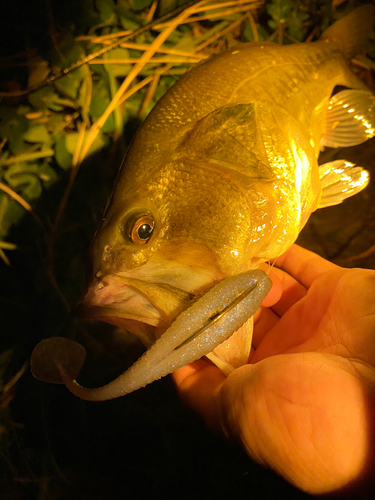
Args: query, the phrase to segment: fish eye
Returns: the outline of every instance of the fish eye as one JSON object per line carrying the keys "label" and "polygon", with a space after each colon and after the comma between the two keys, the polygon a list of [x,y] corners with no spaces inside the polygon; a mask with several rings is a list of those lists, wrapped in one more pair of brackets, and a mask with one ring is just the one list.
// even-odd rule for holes
{"label": "fish eye", "polygon": [[142,245],[148,242],[152,235],[153,234],[155,222],[151,214],[147,213],[145,214],[138,214],[134,217],[130,219],[127,233],[131,242],[138,245]]}

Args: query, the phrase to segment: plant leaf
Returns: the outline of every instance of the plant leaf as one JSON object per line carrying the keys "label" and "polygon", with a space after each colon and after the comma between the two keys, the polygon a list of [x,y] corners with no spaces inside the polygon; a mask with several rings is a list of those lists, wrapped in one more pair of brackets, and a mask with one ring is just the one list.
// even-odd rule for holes
{"label": "plant leaf", "polygon": [[50,141],[50,137],[46,126],[42,124],[38,125],[36,125],[29,128],[23,135],[24,140],[28,142],[35,143],[43,143],[48,142]]}
{"label": "plant leaf", "polygon": [[[66,148],[68,152],[74,155],[75,150],[77,145],[78,137],[78,132],[73,132],[75,133],[70,133],[66,135]],[[103,148],[105,144],[105,140],[104,140],[102,132],[100,131],[90,148],[88,152],[89,155]],[[85,141],[87,136],[87,131],[85,134]]]}
{"label": "plant leaf", "polygon": [[67,170],[72,167],[72,163],[73,155],[67,151],[66,146],[66,137],[61,135],[56,141],[55,146],[55,157],[56,161],[61,168],[65,170]]}

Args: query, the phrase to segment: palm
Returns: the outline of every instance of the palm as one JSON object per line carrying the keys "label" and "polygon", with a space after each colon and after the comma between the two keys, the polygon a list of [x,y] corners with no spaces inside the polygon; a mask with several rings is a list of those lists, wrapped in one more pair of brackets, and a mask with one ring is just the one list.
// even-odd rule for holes
{"label": "palm", "polygon": [[274,304],[258,313],[254,330],[254,351],[250,358],[250,364],[237,369],[226,379],[213,368],[199,369],[190,376],[174,376],[186,401],[201,413],[209,424],[220,428],[226,435],[238,439],[252,458],[271,467],[296,485],[312,493],[321,493],[342,487],[362,476],[364,464],[370,460],[368,448],[375,414],[375,403],[372,391],[375,386],[375,305],[372,298],[375,292],[375,272],[366,270],[344,270],[298,247],[294,247],[276,263],[297,278],[275,270],[281,279],[281,285],[274,287]]}
{"label": "palm", "polygon": [[283,274],[283,296],[273,307],[262,311],[254,332],[254,344],[257,349],[251,359],[252,364],[274,354],[304,352],[313,352],[330,353],[354,360],[365,361],[375,366],[375,346],[373,340],[373,334],[375,326],[375,304],[370,290],[375,290],[375,272],[367,270],[350,270],[336,268],[321,275],[313,281],[307,293],[305,288],[287,275]]}

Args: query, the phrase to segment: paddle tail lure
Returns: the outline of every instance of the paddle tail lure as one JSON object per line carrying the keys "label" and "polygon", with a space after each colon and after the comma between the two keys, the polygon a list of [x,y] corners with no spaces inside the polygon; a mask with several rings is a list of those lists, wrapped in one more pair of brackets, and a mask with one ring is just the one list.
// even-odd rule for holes
{"label": "paddle tail lure", "polygon": [[102,401],[116,398],[132,392],[210,353],[220,344],[226,340],[246,322],[255,313],[270,290],[272,283],[264,271],[257,269],[226,278],[212,288],[179,315],[167,331],[125,372],[107,385],[94,389],[81,387],[75,380],[85,360],[85,350],[80,344],[65,338],[57,337],[43,340],[34,349],[31,360],[31,370],[36,379],[49,382],[65,384],[70,391],[81,399],[93,401]]}

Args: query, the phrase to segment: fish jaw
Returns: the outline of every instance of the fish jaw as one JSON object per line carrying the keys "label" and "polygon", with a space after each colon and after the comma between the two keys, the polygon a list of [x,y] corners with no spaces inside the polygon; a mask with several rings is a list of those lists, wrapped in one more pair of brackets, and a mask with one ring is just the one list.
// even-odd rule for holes
{"label": "fish jaw", "polygon": [[89,318],[106,322],[127,330],[139,337],[145,345],[150,345],[166,330],[173,320],[189,303],[192,295],[175,287],[161,283],[149,283],[145,281],[118,275],[106,275],[93,281],[84,298],[78,306],[80,313]]}
{"label": "fish jaw", "polygon": [[85,317],[113,324],[138,336],[147,347],[161,336],[175,318],[190,305],[191,299],[227,276],[218,267],[216,259],[206,246],[189,242],[173,242],[163,246],[159,251],[154,253],[146,264],[128,269],[125,258],[123,267],[119,269],[118,262],[115,266],[108,265],[108,261],[104,259],[101,265],[97,257],[90,285],[84,297],[78,306],[78,312]]}

